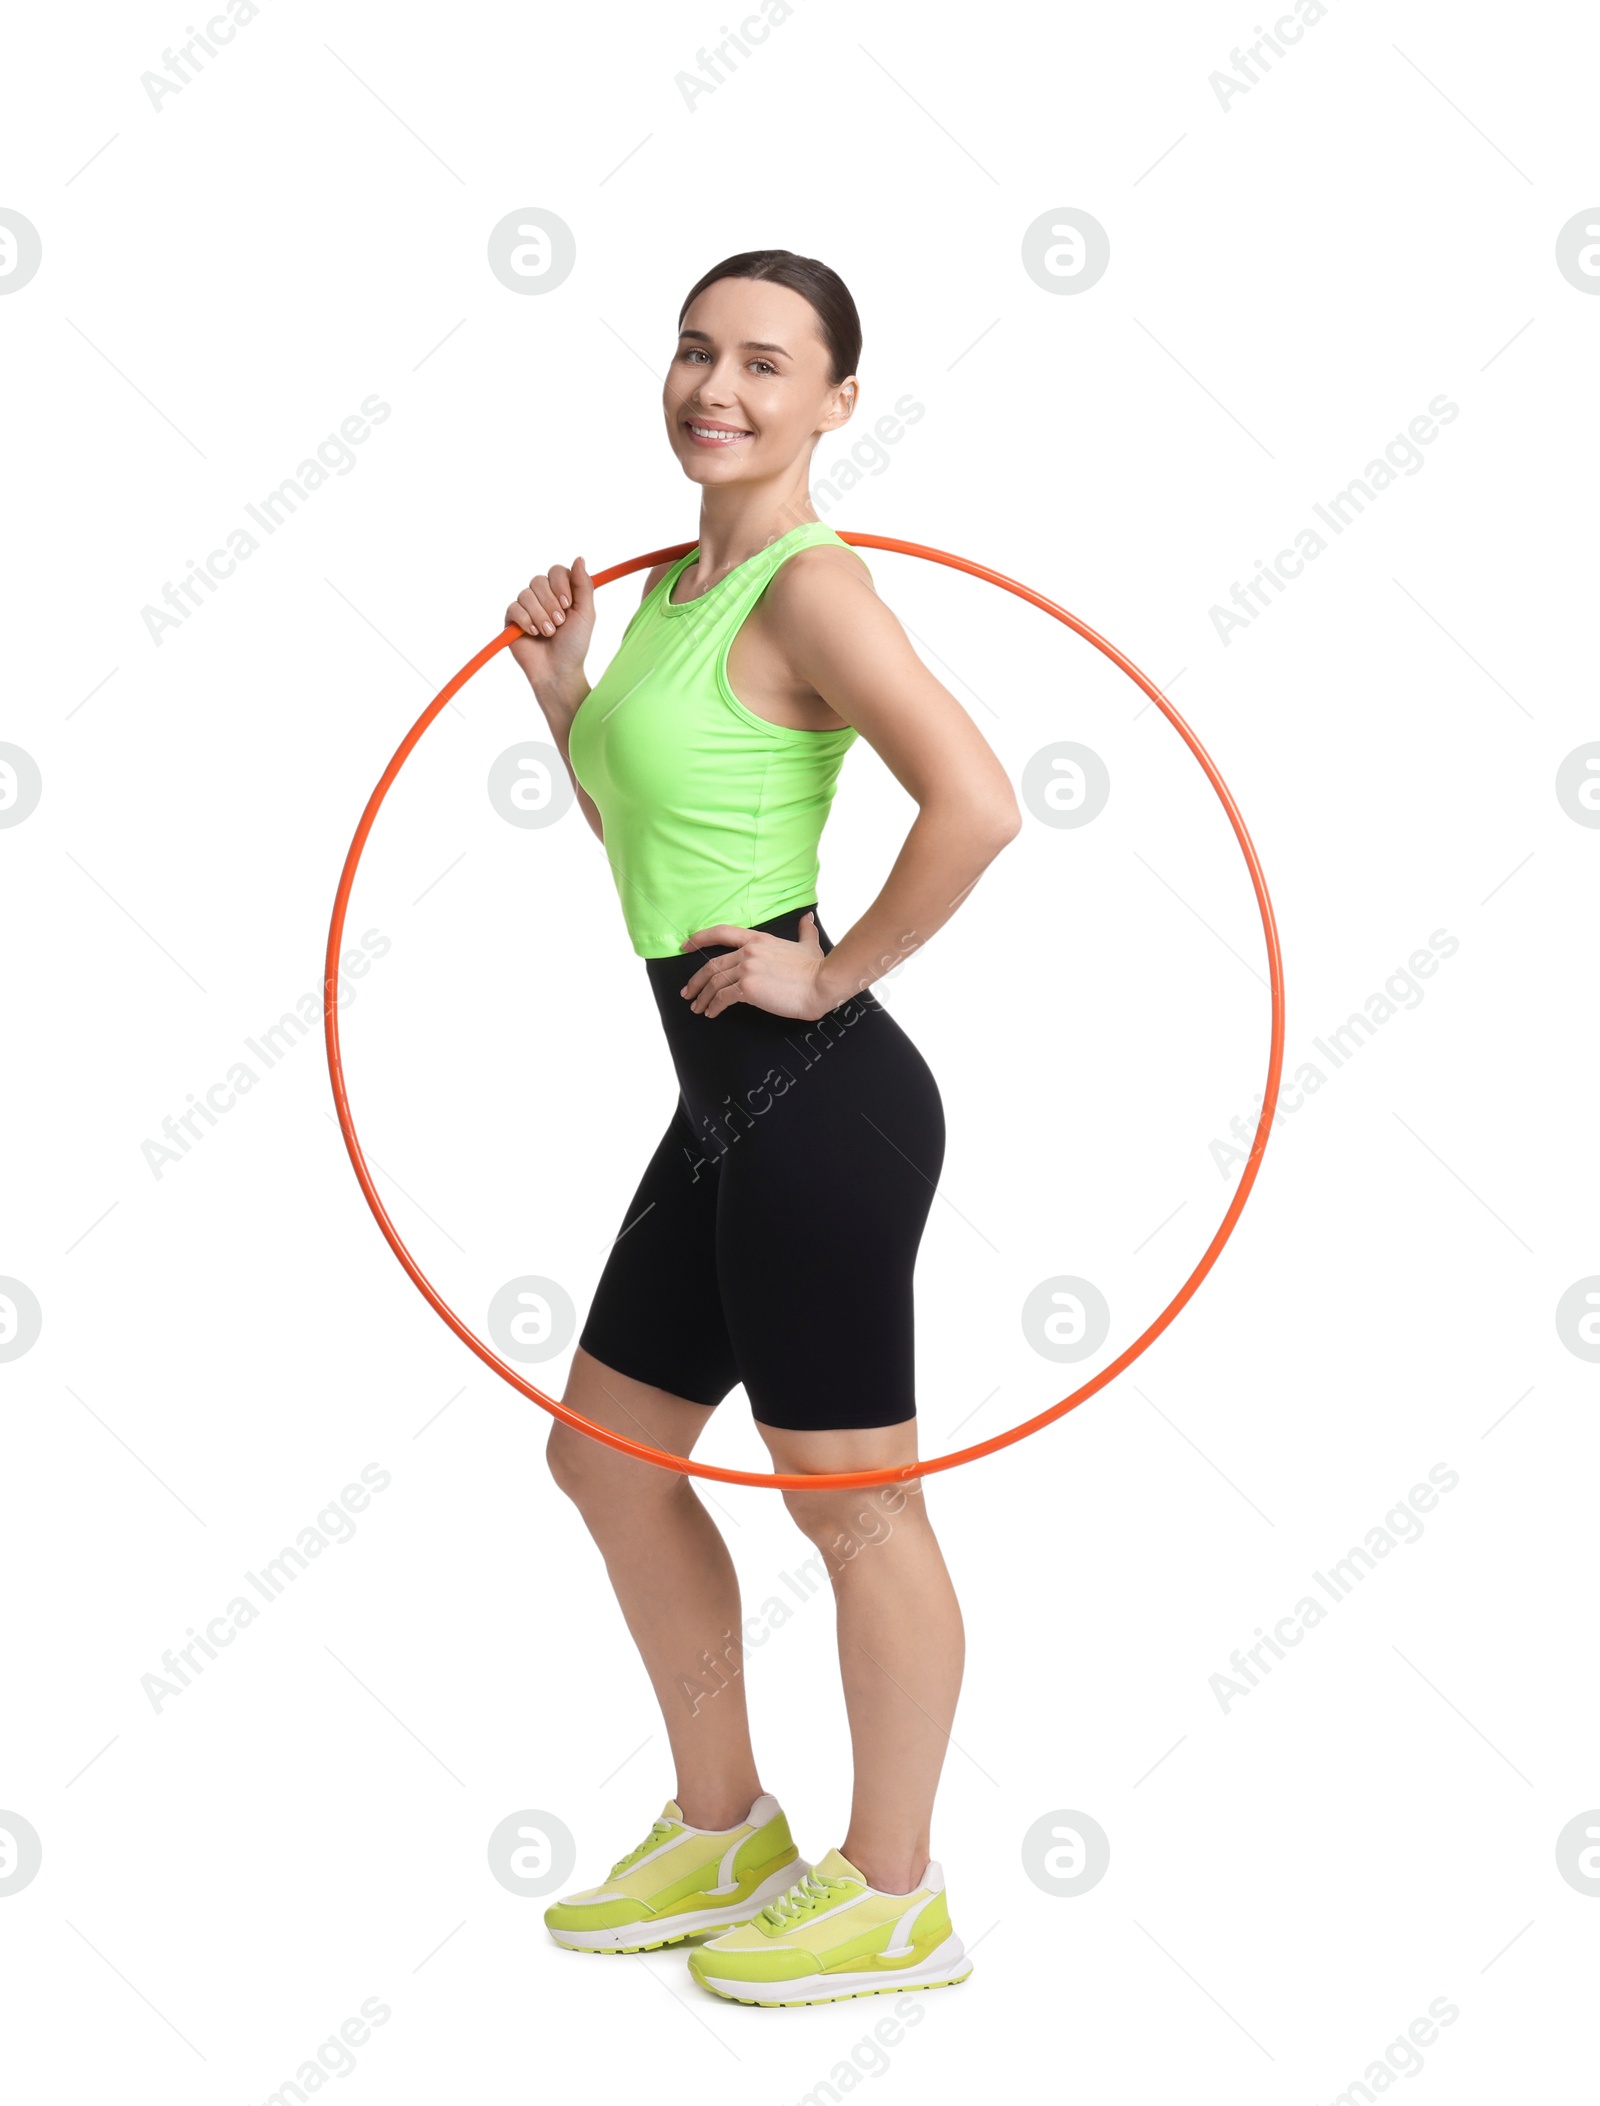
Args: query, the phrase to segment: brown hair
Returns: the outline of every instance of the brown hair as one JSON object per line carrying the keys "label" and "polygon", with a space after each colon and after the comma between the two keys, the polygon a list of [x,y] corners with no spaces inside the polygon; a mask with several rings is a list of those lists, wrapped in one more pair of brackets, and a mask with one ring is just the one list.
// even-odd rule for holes
{"label": "brown hair", "polygon": [[830,357],[829,385],[837,385],[858,369],[862,338],[861,326],[854,300],[841,278],[826,264],[782,248],[738,253],[713,267],[695,284],[679,309],[680,328],[691,303],[711,284],[725,278],[745,278],[780,283],[801,294],[816,312]]}

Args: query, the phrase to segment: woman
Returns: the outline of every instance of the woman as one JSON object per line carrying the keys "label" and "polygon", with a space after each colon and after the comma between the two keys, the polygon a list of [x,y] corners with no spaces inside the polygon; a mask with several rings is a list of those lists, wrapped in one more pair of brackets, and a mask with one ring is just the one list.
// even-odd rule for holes
{"label": "woman", "polygon": [[[891,1467],[916,1460],[912,1274],[946,1139],[938,1087],[916,1048],[868,988],[944,924],[1021,822],[1007,775],[963,708],[923,665],[859,559],[816,515],[808,495],[812,449],[854,412],[861,328],[848,289],[823,263],[775,249],[728,257],[686,299],[663,400],[669,444],[700,495],[699,540],[690,555],[653,569],[616,655],[592,691],[582,669],[594,622],[593,584],[582,557],[536,577],[507,610],[522,665],[610,863],[634,951],[644,959],[680,1086],[680,1101],[621,1223],[578,1343],[563,1401],[588,1419],[686,1457],[728,1390],[742,1382],[777,1472],[810,1475]],[[556,1421],[549,1466],[594,1536],[661,1707],[676,1766],[676,1798],[603,1883],[547,1910],[552,1936],[577,1951],[639,1951],[712,1930],[689,1964],[705,1987],[749,2003],[797,2003],[962,1981],[970,1972],[929,1847],[932,1804],[960,1683],[964,1631],[918,1481],[869,1492],[786,1492],[786,1507],[830,1568],[854,1761],[853,1813],[842,1845],[808,1868],[754,1762],[740,1673],[741,1604],[728,1550],[688,1477],[629,1458]],[[817,919],[818,843],[846,748],[865,736],[919,807],[878,898],[836,944]]]}

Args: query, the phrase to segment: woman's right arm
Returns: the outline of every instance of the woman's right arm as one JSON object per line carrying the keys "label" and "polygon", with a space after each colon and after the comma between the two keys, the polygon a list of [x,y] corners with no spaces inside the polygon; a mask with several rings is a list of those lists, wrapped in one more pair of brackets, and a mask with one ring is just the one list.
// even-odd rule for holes
{"label": "woman's right arm", "polygon": [[597,807],[575,778],[569,754],[569,732],[575,713],[590,689],[582,668],[594,622],[593,586],[583,558],[577,557],[571,567],[554,566],[549,574],[537,574],[507,608],[503,624],[516,626],[524,633],[507,647],[528,680],[541,707],[587,823],[603,842],[603,826]]}
{"label": "woman's right arm", "polygon": [[[528,679],[543,712],[584,816],[595,835],[603,841],[603,824],[597,807],[576,779],[569,755],[570,726],[590,687],[584,672],[584,660],[595,622],[593,584],[581,555],[570,567],[556,566],[547,574],[538,574],[507,608],[503,625],[515,625],[524,633],[507,648]],[[649,570],[644,590],[646,597],[670,566],[664,564]]]}

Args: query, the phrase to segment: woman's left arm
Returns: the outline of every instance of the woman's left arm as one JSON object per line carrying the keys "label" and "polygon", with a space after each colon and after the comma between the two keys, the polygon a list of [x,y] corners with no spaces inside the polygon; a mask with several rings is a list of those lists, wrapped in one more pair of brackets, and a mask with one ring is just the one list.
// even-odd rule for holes
{"label": "woman's left arm", "polygon": [[779,569],[766,593],[765,623],[793,670],[872,746],[919,808],[899,853],[874,902],[825,956],[808,924],[809,941],[794,944],[765,932],[722,929],[697,931],[690,941],[738,944],[738,949],[703,966],[683,990],[697,1010],[710,1015],[740,999],[781,1014],[814,1020],[872,984],[925,942],[949,919],[999,852],[1020,831],[1021,815],[1006,771],[965,709],[922,663],[894,614],[878,597],[862,564],[844,549],[802,550]]}

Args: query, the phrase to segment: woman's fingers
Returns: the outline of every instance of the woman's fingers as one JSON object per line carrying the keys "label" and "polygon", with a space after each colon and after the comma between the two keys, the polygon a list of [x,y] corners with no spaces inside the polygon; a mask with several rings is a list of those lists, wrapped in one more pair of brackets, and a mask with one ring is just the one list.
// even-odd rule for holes
{"label": "woman's fingers", "polygon": [[553,626],[546,611],[530,587],[518,595],[517,603],[526,617],[531,633],[537,637],[553,634]]}
{"label": "woman's fingers", "polygon": [[709,944],[742,944],[753,936],[765,933],[734,925],[718,924],[691,933],[679,948],[699,947]]}
{"label": "woman's fingers", "polygon": [[564,622],[565,616],[558,597],[548,578],[542,575],[532,580],[529,586],[518,597],[542,633],[548,637]]}
{"label": "woman's fingers", "polygon": [[736,979],[710,984],[701,1000],[692,1005],[696,1013],[710,1017],[720,1014],[727,1008],[745,999],[740,982]]}
{"label": "woman's fingers", "polygon": [[706,1003],[722,990],[738,985],[740,970],[737,960],[725,958],[713,961],[699,970],[685,986],[684,993],[689,996],[691,1008],[699,1014]]}
{"label": "woman's fingers", "polygon": [[511,643],[511,655],[530,679],[563,678],[581,668],[594,623],[594,590],[582,558],[576,558],[572,566],[554,565],[549,572],[535,575],[506,611],[505,624],[521,632]]}
{"label": "woman's fingers", "polygon": [[708,961],[697,969],[683,985],[680,993],[698,1013],[702,991],[714,993],[719,972],[728,980],[738,978],[738,948],[761,933],[733,925],[719,924],[692,933],[680,946],[681,950],[700,948],[708,944],[731,945],[736,948],[720,958]]}

